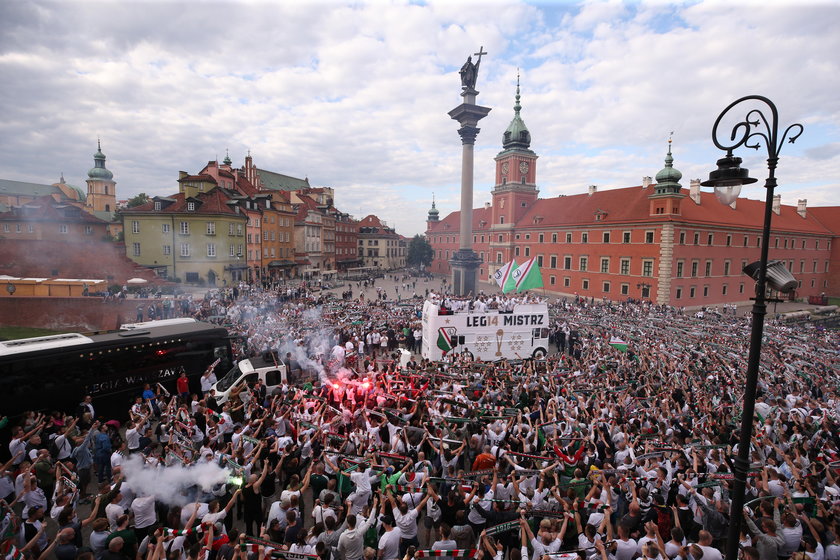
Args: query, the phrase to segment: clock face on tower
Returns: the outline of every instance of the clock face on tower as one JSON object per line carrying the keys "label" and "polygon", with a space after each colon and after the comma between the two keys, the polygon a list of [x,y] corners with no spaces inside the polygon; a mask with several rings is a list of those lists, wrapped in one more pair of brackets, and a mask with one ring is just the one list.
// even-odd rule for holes
{"label": "clock face on tower", "polygon": [[501,171],[503,175],[507,175],[509,170],[509,162],[503,162],[502,166],[501,167]]}
{"label": "clock face on tower", "polygon": [[528,172],[529,166],[528,162],[524,161],[521,161],[519,167],[520,171],[522,174],[526,174]]}

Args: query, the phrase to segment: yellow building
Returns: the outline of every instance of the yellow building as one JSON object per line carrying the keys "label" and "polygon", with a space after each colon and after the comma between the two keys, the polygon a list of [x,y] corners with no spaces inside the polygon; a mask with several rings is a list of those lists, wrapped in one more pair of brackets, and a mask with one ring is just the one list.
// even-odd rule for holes
{"label": "yellow building", "polygon": [[244,279],[247,266],[245,259],[245,234],[247,217],[227,190],[216,186],[215,179],[206,175],[193,176],[182,172],[179,181],[179,193],[171,197],[156,197],[143,205],[121,211],[123,222],[127,256],[139,264],[155,269],[159,276],[192,284],[223,285]]}

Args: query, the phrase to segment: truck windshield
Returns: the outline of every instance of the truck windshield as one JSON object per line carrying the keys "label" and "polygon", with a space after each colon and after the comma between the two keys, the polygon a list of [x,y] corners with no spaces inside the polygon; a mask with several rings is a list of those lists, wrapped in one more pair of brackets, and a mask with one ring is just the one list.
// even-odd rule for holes
{"label": "truck windshield", "polygon": [[241,376],[241,372],[238,367],[239,366],[234,366],[224,377],[217,382],[216,387],[217,392],[223,392],[230,388]]}

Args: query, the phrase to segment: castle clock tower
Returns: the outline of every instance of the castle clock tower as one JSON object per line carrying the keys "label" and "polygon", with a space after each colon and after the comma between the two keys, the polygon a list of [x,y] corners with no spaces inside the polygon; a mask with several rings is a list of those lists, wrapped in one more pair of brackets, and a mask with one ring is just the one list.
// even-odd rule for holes
{"label": "castle clock tower", "polygon": [[536,162],[538,157],[530,148],[531,139],[530,133],[520,115],[521,110],[519,79],[518,75],[514,109],[515,115],[503,135],[503,150],[495,157],[496,165],[495,187],[492,191],[493,205],[493,229],[511,229],[538,198],[538,190],[536,186]]}

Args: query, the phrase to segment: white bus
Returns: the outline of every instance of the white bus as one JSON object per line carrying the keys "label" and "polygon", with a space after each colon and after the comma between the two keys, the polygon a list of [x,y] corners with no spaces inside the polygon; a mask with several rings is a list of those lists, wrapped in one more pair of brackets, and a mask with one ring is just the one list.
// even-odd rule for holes
{"label": "white bus", "polygon": [[449,353],[469,352],[476,359],[492,361],[504,358],[509,359],[542,358],[547,354],[549,345],[549,318],[547,304],[525,304],[515,306],[513,312],[501,312],[492,309],[482,313],[444,311],[432,301],[426,301],[423,308],[422,325],[422,357],[433,360],[441,360]]}

